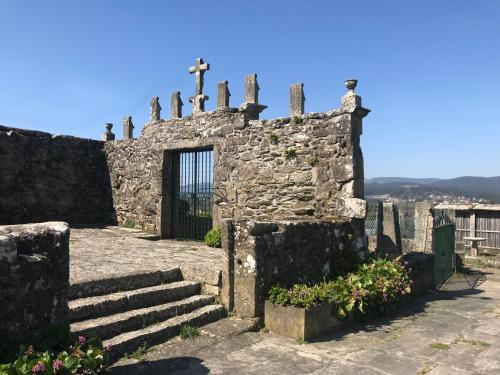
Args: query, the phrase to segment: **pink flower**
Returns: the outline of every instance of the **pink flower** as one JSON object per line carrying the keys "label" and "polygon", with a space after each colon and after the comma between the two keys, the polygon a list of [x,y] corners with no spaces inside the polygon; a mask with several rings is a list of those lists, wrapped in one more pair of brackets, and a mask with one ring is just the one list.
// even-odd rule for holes
{"label": "pink flower", "polygon": [[78,340],[80,344],[81,345],[85,344],[86,340],[84,336],[80,336],[79,335]]}
{"label": "pink flower", "polygon": [[32,373],[35,374],[41,373],[41,372],[45,371],[45,366],[42,362],[38,362],[32,369]]}
{"label": "pink flower", "polygon": [[65,366],[63,366],[63,362],[60,360],[58,359],[53,362],[53,367],[55,371],[56,369],[56,371],[61,369]]}
{"label": "pink flower", "polygon": [[104,345],[103,350],[104,352],[108,352],[112,350],[112,345],[109,344],[105,346]]}

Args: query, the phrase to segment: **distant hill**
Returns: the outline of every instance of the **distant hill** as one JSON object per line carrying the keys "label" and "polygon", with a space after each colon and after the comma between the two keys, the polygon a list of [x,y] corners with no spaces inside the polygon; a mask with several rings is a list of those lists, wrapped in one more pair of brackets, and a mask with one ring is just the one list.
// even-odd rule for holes
{"label": "distant hill", "polygon": [[452,179],[420,178],[388,177],[382,177],[365,180],[365,193],[367,196],[372,195],[379,195],[386,194],[403,199],[426,199],[429,195],[440,196],[463,196],[471,198],[480,198],[489,200],[496,203],[500,203],[500,176],[494,177],[481,177],[465,176]]}
{"label": "distant hill", "polygon": [[441,179],[435,178],[416,178],[394,177],[377,177],[375,178],[369,179],[365,179],[365,182],[370,183],[378,183],[382,184],[389,183],[410,183],[425,184],[434,182],[439,181],[441,181]]}

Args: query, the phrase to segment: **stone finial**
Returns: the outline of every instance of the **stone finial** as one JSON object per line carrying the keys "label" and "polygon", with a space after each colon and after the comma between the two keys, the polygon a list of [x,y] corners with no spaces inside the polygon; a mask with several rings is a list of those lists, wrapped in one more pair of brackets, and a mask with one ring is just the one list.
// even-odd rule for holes
{"label": "stone finial", "polygon": [[356,79],[349,79],[345,81],[345,85],[349,92],[354,92],[355,89],[357,85],[358,80]]}
{"label": "stone finial", "polygon": [[304,106],[305,98],[303,88],[303,83],[299,83],[295,84],[291,84],[290,89],[290,116],[299,116],[304,114]]}
{"label": "stone finial", "polygon": [[359,117],[364,117],[371,111],[362,107],[362,103],[361,96],[357,95],[354,91],[357,85],[358,81],[357,79],[349,79],[345,81],[345,85],[348,91],[342,98],[342,109],[349,112],[353,113]]}
{"label": "stone finial", "polygon": [[101,140],[104,141],[114,141],[115,139],[115,135],[111,130],[113,126],[113,124],[111,123],[105,123],[106,131],[102,133]]}
{"label": "stone finial", "polygon": [[132,139],[133,137],[133,130],[134,126],[132,122],[132,116],[126,116],[123,121],[123,139]]}
{"label": "stone finial", "polygon": [[210,69],[210,65],[204,62],[202,58],[197,58],[196,61],[195,66],[189,67],[189,74],[195,73],[196,77],[195,95],[189,98],[189,100],[193,105],[192,113],[195,114],[205,111],[204,102],[210,98],[203,94],[204,78],[204,72]]}
{"label": "stone finial", "polygon": [[218,109],[222,108],[226,108],[229,107],[229,97],[231,96],[230,92],[228,88],[228,81],[219,81],[217,86],[218,90],[217,95],[217,107]]}
{"label": "stone finial", "polygon": [[177,91],[177,92],[172,93],[171,100],[171,117],[174,118],[182,118],[182,109],[183,103],[180,96],[181,93]]}
{"label": "stone finial", "polygon": [[159,101],[159,97],[153,97],[150,102],[150,122],[152,123],[160,121],[160,113],[162,108],[160,105]]}
{"label": "stone finial", "polygon": [[267,106],[259,104],[258,97],[258,93],[260,89],[257,80],[257,75],[256,73],[245,76],[245,102],[240,106],[240,110],[242,110],[247,113],[247,118],[251,120],[259,120],[259,115]]}

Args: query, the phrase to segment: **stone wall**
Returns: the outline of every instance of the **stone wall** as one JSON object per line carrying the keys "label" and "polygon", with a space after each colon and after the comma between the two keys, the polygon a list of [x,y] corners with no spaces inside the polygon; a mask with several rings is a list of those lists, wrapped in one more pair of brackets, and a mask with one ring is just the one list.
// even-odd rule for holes
{"label": "stone wall", "polygon": [[265,221],[284,220],[346,220],[354,218],[364,218],[366,211],[363,188],[363,160],[359,142],[362,129],[361,118],[354,107],[323,113],[311,113],[300,116],[270,120],[249,120],[243,110],[227,109],[147,124],[139,139],[106,142],[107,157],[113,191],[113,199],[118,221],[132,220],[146,230],[152,232],[160,232],[168,237],[168,220],[172,190],[171,174],[172,153],[164,151],[207,147],[214,148],[214,186],[215,190],[214,223],[220,225],[223,219],[229,218]]}
{"label": "stone wall", "polygon": [[58,220],[73,223],[113,223],[115,219],[113,210],[109,178],[102,142],[66,136],[54,135],[42,132],[10,128],[0,126],[0,224],[12,224]]}
{"label": "stone wall", "polygon": [[6,226],[0,226],[0,357],[4,357],[9,350],[17,351],[19,344],[25,344],[34,343],[41,339],[47,340],[52,335],[67,334],[69,330],[69,320],[67,298],[69,283],[69,229],[67,223],[57,222],[48,223]]}
{"label": "stone wall", "polygon": [[273,223],[242,220],[225,220],[223,226],[223,249],[225,253],[225,263],[223,267],[223,301],[226,307],[241,316],[262,316],[265,298],[270,287],[277,284],[289,288],[296,283],[308,283],[321,281],[325,277],[331,278],[349,271],[366,256],[366,246],[364,239],[362,220],[354,220],[350,222],[279,222]]}

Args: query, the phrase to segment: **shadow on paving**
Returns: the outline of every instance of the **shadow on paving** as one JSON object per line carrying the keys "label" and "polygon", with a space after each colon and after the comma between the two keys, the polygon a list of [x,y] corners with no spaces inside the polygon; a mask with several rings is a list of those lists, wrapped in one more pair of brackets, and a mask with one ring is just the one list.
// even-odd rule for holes
{"label": "shadow on paving", "polygon": [[[311,343],[317,343],[343,340],[346,335],[362,332],[373,332],[385,327],[396,321],[403,319],[416,319],[420,314],[425,313],[431,302],[438,301],[447,301],[460,300],[461,298],[479,295],[484,291],[477,289],[485,280],[488,273],[475,270],[464,269],[463,271],[454,275],[444,284],[440,290],[402,302],[399,306],[396,312],[386,315],[380,315],[373,317],[369,317],[365,320],[349,324],[345,328],[336,330],[308,341]],[[487,297],[478,297],[485,299],[491,299]]]}
{"label": "shadow on paving", "polygon": [[144,375],[150,375],[171,374],[176,372],[189,370],[189,375],[202,375],[209,374],[210,370],[202,364],[202,360],[198,358],[185,356],[187,357],[180,357],[151,361],[144,361],[125,365],[118,367],[112,368],[111,374],[116,375],[133,375],[137,374]]}

